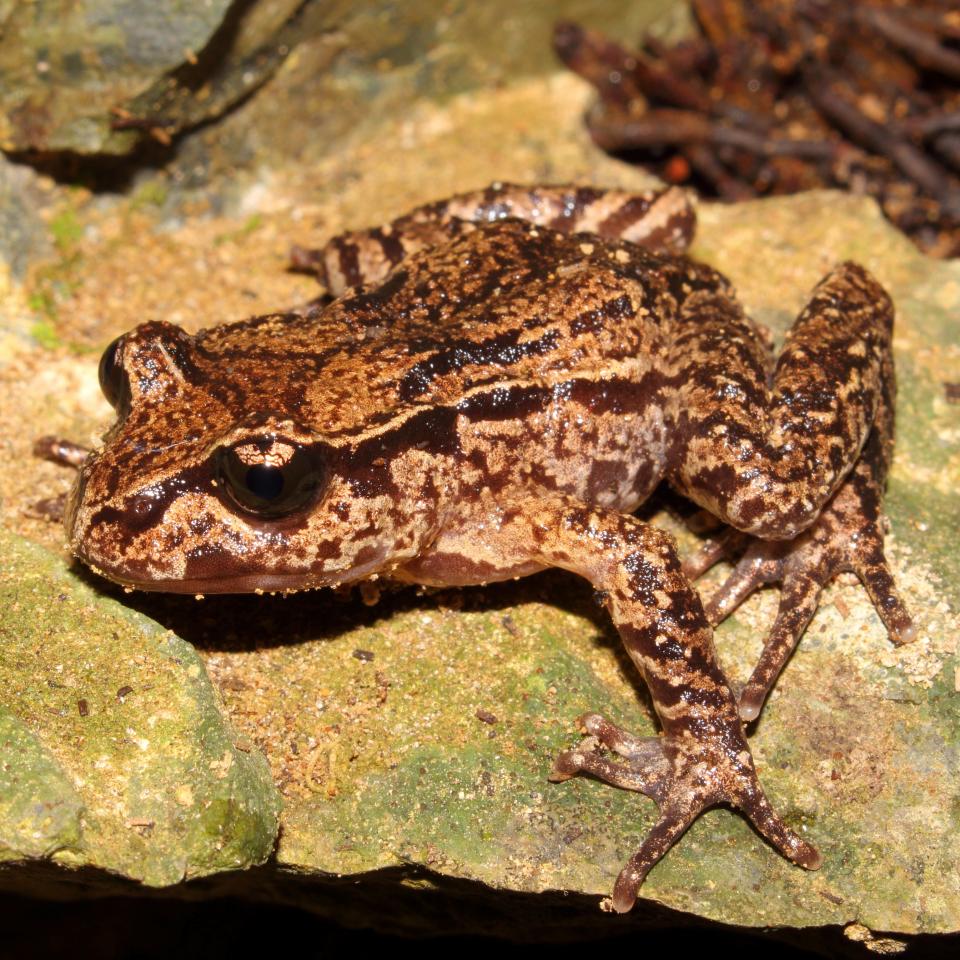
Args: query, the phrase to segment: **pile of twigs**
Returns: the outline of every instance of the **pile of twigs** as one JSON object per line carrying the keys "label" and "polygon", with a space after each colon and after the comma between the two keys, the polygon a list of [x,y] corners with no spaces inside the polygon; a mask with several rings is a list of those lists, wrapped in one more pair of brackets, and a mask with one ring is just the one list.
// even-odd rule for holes
{"label": "pile of twigs", "polygon": [[669,182],[691,182],[708,195],[733,200],[834,185],[877,198],[889,219],[912,237],[922,249],[939,256],[960,256],[960,5],[954,0],[691,0],[700,35],[671,46],[647,36],[637,52],[569,22],[556,25],[554,47],[565,64],[595,86],[601,98],[586,117],[593,138],[603,149],[637,157]]}

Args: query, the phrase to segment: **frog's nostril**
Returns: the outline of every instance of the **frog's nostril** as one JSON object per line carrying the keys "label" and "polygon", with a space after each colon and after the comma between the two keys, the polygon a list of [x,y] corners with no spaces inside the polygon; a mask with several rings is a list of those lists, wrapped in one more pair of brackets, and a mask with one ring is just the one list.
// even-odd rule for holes
{"label": "frog's nostril", "polygon": [[155,492],[144,492],[130,498],[124,506],[129,528],[135,530],[141,530],[152,523],[158,513],[162,511],[164,503],[163,499],[157,496]]}

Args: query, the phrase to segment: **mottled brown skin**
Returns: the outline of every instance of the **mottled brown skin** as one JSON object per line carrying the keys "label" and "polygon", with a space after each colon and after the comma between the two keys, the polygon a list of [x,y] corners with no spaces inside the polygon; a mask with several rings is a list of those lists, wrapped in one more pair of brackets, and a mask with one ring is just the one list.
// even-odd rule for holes
{"label": "mottled brown skin", "polygon": [[[676,254],[689,240],[694,218],[681,192],[636,196],[585,189],[497,187],[416,210],[388,227],[335,238],[323,251],[297,251],[297,265],[317,271],[334,302],[188,334],[167,322],[142,324],[111,347],[102,363],[102,383],[120,415],[101,449],[84,463],[67,515],[75,553],[106,577],[137,588],[192,593],[296,590],[381,577],[420,584],[461,585],[491,582],[557,566],[580,573],[599,590],[631,656],[650,687],[662,735],[640,740],[593,713],[581,719],[588,737],[556,760],[554,780],[584,772],[654,798],[661,817],[617,881],[611,906],[628,911],[647,872],[704,808],[732,804],[784,855],[809,869],[820,865],[819,853],[782,823],[763,795],[740,721],[758,708],[815,608],[820,585],[839,568],[859,572],[897,642],[912,630],[883,558],[879,508],[892,442],[891,302],[881,287],[857,264],[842,264],[818,286],[775,363],[720,273]],[[630,515],[663,478],[735,529],[757,538],[707,612],[681,566],[672,537]],[[772,579],[785,583],[780,615],[740,708],[718,663],[710,627],[757,585]],[[689,567],[697,574],[724,554],[724,545],[711,544]]]}

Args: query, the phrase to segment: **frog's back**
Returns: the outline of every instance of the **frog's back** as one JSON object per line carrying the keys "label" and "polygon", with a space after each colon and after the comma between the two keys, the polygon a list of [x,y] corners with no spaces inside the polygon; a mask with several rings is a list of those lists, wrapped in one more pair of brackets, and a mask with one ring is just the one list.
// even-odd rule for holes
{"label": "frog's back", "polygon": [[636,505],[660,477],[668,431],[664,408],[671,322],[679,301],[703,269],[681,258],[659,257],[628,242],[603,240],[592,234],[567,235],[515,219],[479,225],[461,224],[451,242],[409,256],[379,284],[349,290],[331,304],[302,316],[281,315],[213,329],[199,345],[216,356],[215,370],[231,363],[230,396],[222,398],[236,419],[290,417],[334,447],[371,449],[363,455],[393,456],[406,445],[425,445],[458,453],[458,463],[478,463],[476,483],[505,489],[518,484],[557,488],[606,505]]}
{"label": "frog's back", "polygon": [[441,247],[419,252],[405,261],[379,285],[351,290],[313,318],[305,318],[297,332],[308,373],[303,413],[326,435],[369,428],[372,421],[387,421],[411,407],[453,406],[494,387],[551,387],[574,378],[603,379],[619,374],[634,378],[657,363],[663,352],[662,324],[674,307],[669,280],[676,263],[624,243],[603,241],[592,235],[567,235],[525,223],[508,220],[464,229],[464,234]]}

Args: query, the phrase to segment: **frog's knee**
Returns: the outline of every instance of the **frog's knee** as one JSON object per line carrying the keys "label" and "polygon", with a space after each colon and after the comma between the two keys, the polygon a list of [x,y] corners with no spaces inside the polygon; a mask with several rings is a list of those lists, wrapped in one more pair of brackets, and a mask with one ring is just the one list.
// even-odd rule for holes
{"label": "frog's knee", "polygon": [[750,494],[730,504],[726,512],[726,521],[742,532],[764,540],[791,540],[812,524],[820,514],[825,497],[794,496],[784,492],[775,491]]}

